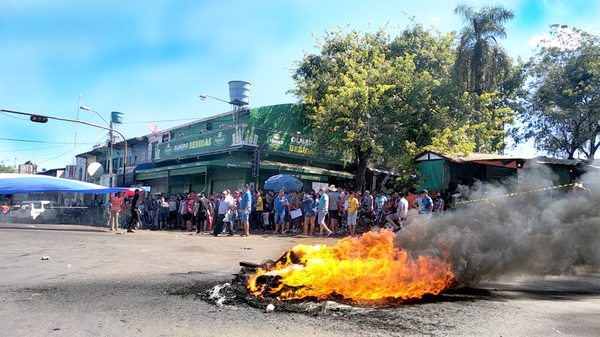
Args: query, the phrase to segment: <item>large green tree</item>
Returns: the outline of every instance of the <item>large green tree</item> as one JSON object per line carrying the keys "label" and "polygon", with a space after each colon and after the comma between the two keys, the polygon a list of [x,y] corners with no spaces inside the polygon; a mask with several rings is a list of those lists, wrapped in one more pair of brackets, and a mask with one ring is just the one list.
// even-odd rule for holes
{"label": "large green tree", "polygon": [[600,145],[600,37],[565,26],[552,25],[550,34],[550,38],[540,43],[537,55],[531,59],[528,65],[528,73],[531,79],[531,87],[527,97],[524,112],[521,116],[525,126],[518,135],[517,140],[534,139],[536,149],[555,155],[572,159],[579,154],[592,161]]}
{"label": "large green tree", "polygon": [[460,40],[455,69],[458,80],[464,90],[478,94],[496,91],[499,84],[509,77],[512,66],[512,62],[501,45],[497,43],[497,39],[506,37],[506,31],[503,24],[514,17],[514,12],[501,6],[486,6],[479,9],[465,4],[456,6],[455,13],[462,17],[467,26],[460,32]]}
{"label": "large green tree", "polygon": [[454,67],[455,80],[459,89],[467,93],[462,95],[455,106],[463,112],[464,120],[459,123],[470,127],[466,131],[475,144],[473,150],[479,152],[498,152],[504,150],[504,142],[507,126],[512,124],[516,114],[511,105],[523,79],[521,66],[513,66],[513,61],[499,43],[498,39],[507,37],[504,23],[514,18],[514,12],[501,6],[488,6],[477,8],[463,4],[456,7],[455,13],[461,16],[466,24],[460,34],[456,60]]}
{"label": "large green tree", "polygon": [[296,85],[294,92],[310,109],[312,132],[323,149],[332,147],[352,152],[356,158],[357,174],[355,188],[362,189],[364,184],[364,175],[370,159],[375,155],[383,151],[382,128],[394,125],[395,121],[391,119],[386,110],[386,102],[393,98],[392,89],[400,83],[410,83],[410,75],[415,69],[410,57],[400,57],[393,60],[386,59],[385,49],[388,43],[388,34],[382,30],[375,33],[362,34],[354,29],[346,35],[341,29],[327,32],[318,43],[322,51],[318,54],[305,55],[293,75]]}
{"label": "large green tree", "polygon": [[294,92],[300,100],[308,106],[313,134],[324,148],[331,147],[351,151],[356,159],[357,173],[355,188],[362,189],[364,184],[364,174],[368,164],[394,169],[407,168],[407,155],[412,155],[406,147],[421,148],[430,144],[435,135],[447,128],[452,131],[460,127],[457,122],[457,113],[450,112],[449,103],[453,100],[447,90],[452,87],[451,75],[455,52],[453,34],[443,35],[433,30],[425,30],[420,24],[414,24],[402,29],[394,39],[383,29],[373,33],[362,33],[355,30],[345,33],[343,29],[327,32],[317,43],[321,53],[305,55],[292,76],[297,84]]}
{"label": "large green tree", "polygon": [[334,148],[351,152],[356,159],[357,173],[355,188],[362,189],[367,165],[381,166],[407,173],[403,183],[409,183],[414,175],[412,159],[418,152],[429,149],[452,153],[461,152],[466,154],[475,149],[495,151],[503,146],[504,126],[513,116],[513,111],[506,106],[506,95],[496,91],[479,95],[469,93],[456,86],[452,77],[457,53],[454,33],[444,35],[433,29],[426,30],[418,23],[399,30],[399,34],[393,38],[383,29],[373,33],[362,33],[352,29],[348,34],[342,29],[327,32],[318,41],[319,53],[306,54],[298,64],[292,75],[296,85],[292,91],[307,108],[312,134],[321,145],[321,149]]}

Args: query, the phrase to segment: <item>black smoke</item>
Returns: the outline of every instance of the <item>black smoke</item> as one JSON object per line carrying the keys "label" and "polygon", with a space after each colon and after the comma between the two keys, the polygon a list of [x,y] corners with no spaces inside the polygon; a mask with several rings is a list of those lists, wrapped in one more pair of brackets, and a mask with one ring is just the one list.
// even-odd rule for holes
{"label": "black smoke", "polygon": [[[493,280],[503,277],[526,275],[557,275],[573,273],[576,267],[585,266],[592,268],[600,267],[600,193],[600,171],[586,174],[580,179],[585,189],[572,186],[536,191],[541,188],[557,185],[558,178],[546,167],[523,170],[522,179],[512,178],[500,184],[484,185],[483,196],[486,200],[458,205],[452,210],[430,218],[412,215],[396,239],[397,245],[415,256],[420,255],[445,257],[452,262],[456,280],[466,285],[484,280]],[[505,196],[515,192],[519,194],[511,196]]]}

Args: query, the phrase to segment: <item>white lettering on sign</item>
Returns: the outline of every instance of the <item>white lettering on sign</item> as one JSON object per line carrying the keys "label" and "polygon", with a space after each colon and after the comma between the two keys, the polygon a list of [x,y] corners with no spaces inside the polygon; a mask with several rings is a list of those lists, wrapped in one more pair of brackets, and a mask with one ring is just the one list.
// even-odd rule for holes
{"label": "white lettering on sign", "polygon": [[189,147],[189,143],[182,143],[184,144],[179,144],[174,146],[173,151],[180,151],[187,150]]}

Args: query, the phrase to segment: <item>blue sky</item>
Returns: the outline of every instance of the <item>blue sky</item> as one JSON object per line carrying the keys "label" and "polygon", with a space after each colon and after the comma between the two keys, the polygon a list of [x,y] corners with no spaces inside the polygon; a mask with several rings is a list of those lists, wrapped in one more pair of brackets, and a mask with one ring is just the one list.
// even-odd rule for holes
{"label": "blue sky", "polygon": [[[347,25],[361,31],[374,31],[389,23],[388,32],[395,34],[394,26],[406,27],[411,16],[428,28],[431,24],[443,32],[459,31],[464,23],[452,12],[459,2],[432,0],[410,1],[317,1],[313,0],[265,1],[254,0],[192,1],[148,1],[0,0],[0,108],[77,119],[103,125],[103,120],[92,112],[78,110],[79,102],[97,111],[108,121],[111,110],[124,113],[124,123],[118,127],[128,138],[148,134],[147,123],[155,123],[160,130],[230,110],[228,104],[213,99],[199,100],[201,93],[229,100],[228,83],[231,79],[251,82],[250,107],[296,102],[296,98],[285,93],[294,86],[289,72],[304,54],[318,51],[313,33],[318,37],[331,27]],[[59,168],[71,163],[74,153],[84,152],[106,139],[106,131],[81,125],[76,128],[74,124],[52,120],[45,124],[30,123],[25,117],[0,114],[0,160],[6,165],[20,164],[30,160],[42,168]],[[515,11],[517,18],[506,24],[508,37],[500,42],[514,59],[533,57],[533,48],[528,42],[533,36],[548,33],[550,23],[568,24],[598,35],[599,29],[600,2],[596,0],[506,0],[501,2],[466,1],[475,6],[499,3]],[[533,155],[530,149],[523,147],[511,153]]]}

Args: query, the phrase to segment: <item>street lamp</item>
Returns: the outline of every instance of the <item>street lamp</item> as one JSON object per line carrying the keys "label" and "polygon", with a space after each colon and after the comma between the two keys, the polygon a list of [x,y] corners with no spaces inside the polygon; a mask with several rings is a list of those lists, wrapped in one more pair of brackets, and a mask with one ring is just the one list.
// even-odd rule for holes
{"label": "street lamp", "polygon": [[83,110],[94,112],[97,115],[109,126],[110,126],[110,123],[106,121],[106,120],[101,114],[94,110],[89,107],[85,106],[80,106],[79,108]]}
{"label": "street lamp", "polygon": [[[112,131],[109,131],[110,152],[109,167],[109,186],[114,188],[113,183],[113,138]],[[83,110],[94,112],[97,115],[112,129],[112,124],[106,121],[106,120],[101,114],[94,110],[86,106],[80,106],[79,108]]]}
{"label": "street lamp", "polygon": [[[113,128],[113,120],[111,117],[110,123],[99,113],[89,107],[85,106],[78,107],[83,110],[90,111],[95,113],[109,126],[110,148],[109,174],[110,187],[114,187],[113,184],[113,130],[115,131]],[[123,137],[125,148],[124,152],[123,169],[123,187],[125,187],[126,177],[127,148],[127,142],[125,138],[121,133],[117,131],[122,137]]]}
{"label": "street lamp", "polygon": [[[206,98],[211,98],[219,101],[224,102],[233,106],[235,104],[232,102],[230,102],[216,97],[205,94],[198,95],[202,101],[206,100]],[[233,124],[239,124],[235,122],[237,118],[239,121],[239,117],[235,115],[238,113],[236,112],[235,111],[232,115]]]}
{"label": "street lamp", "polygon": [[202,94],[198,96],[200,97],[200,99],[204,101],[206,98],[210,98],[221,101],[226,103],[230,104],[232,103],[225,100],[215,97],[205,94]]}

